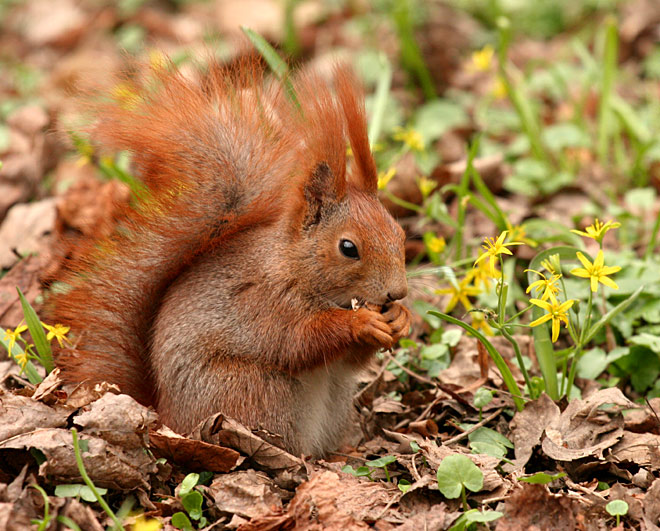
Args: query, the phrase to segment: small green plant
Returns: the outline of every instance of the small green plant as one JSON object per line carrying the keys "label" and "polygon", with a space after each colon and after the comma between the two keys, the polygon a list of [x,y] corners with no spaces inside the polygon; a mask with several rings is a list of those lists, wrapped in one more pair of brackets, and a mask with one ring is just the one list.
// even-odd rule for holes
{"label": "small green plant", "polygon": [[494,521],[503,516],[503,513],[492,510],[479,511],[478,509],[472,509],[463,513],[456,521],[449,531],[463,531],[468,528],[471,524],[486,523]]}
{"label": "small green plant", "polygon": [[606,506],[606,511],[612,516],[616,516],[616,524],[618,528],[620,521],[620,517],[624,516],[628,513],[629,507],[627,503],[623,500],[611,500]]}
{"label": "small green plant", "polygon": [[373,473],[373,469],[378,468],[383,468],[387,482],[392,482],[389,474],[388,465],[396,462],[396,456],[383,456],[383,457],[370,461],[366,461],[364,466],[361,466],[355,469],[350,465],[345,465],[342,469],[343,472],[348,473],[356,477],[366,477],[373,481],[371,474]]}
{"label": "small green plant", "polygon": [[190,473],[184,478],[179,487],[178,495],[186,512],[178,512],[172,515],[172,525],[178,529],[187,531],[195,529],[191,520],[197,522],[199,528],[206,526],[207,521],[203,514],[203,495],[195,488],[200,482],[200,474],[194,473]]}
{"label": "small green plant", "polygon": [[475,393],[473,399],[473,403],[475,407],[479,409],[479,421],[481,422],[483,415],[483,408],[492,402],[494,394],[492,391],[481,386]]}
{"label": "small green plant", "polygon": [[517,479],[523,482],[533,484],[539,484],[543,485],[551,483],[551,482],[566,476],[566,473],[562,472],[555,474],[548,474],[543,472],[539,472],[529,476],[519,477]]}
{"label": "small green plant", "polygon": [[71,428],[75,457],[79,472],[85,484],[89,489],[98,503],[114,523],[113,529],[119,531],[124,531],[121,521],[106,502],[99,490],[88,475],[83,462],[82,455],[82,451],[87,451],[87,441],[83,440],[79,440],[78,433],[76,428]]}
{"label": "small green plant", "polygon": [[[57,324],[52,326],[40,321],[35,311],[25,298],[19,287],[16,288],[20,299],[24,316],[24,320],[14,329],[6,329],[3,337],[0,341],[6,349],[10,358],[14,360],[21,368],[21,372],[25,372],[30,382],[35,385],[41,382],[42,378],[31,361],[38,361],[44,368],[47,374],[53,370],[54,366],[52,351],[50,344],[54,338],[62,347],[64,342],[69,340],[65,337],[70,328]],[[21,336],[25,331],[29,331],[34,343],[29,343]]]}
{"label": "small green plant", "polygon": [[483,488],[483,473],[474,463],[469,457],[459,454],[454,454],[444,458],[438,467],[437,474],[438,489],[447,499],[454,499],[460,496],[462,500],[464,510],[468,512],[469,508],[467,502],[466,489],[476,493]]}

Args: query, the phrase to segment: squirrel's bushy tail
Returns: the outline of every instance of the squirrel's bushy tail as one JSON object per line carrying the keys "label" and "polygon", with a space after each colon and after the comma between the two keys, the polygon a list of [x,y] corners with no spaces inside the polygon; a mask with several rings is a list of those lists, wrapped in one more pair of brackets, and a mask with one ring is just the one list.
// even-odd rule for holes
{"label": "squirrel's bushy tail", "polygon": [[[230,69],[212,64],[203,76],[186,76],[175,68],[160,66],[139,82],[132,78],[122,81],[122,96],[93,104],[97,120],[91,130],[94,139],[110,149],[131,151],[134,166],[149,191],[137,206],[127,207],[113,236],[84,244],[59,280],[61,288],[52,294],[47,305],[50,320],[72,327],[73,347],[59,352],[57,361],[67,382],[112,382],[145,404],[153,403],[155,391],[149,365],[150,329],[167,286],[200,255],[208,252],[247,227],[276,220],[286,208],[302,208],[301,182],[321,160],[328,164],[337,178],[345,181],[346,134],[354,144],[352,129],[365,129],[362,102],[348,96],[351,75],[338,73],[338,98],[318,78],[307,74],[294,79],[299,105],[288,99],[281,83],[264,79],[258,66],[245,61]],[[359,164],[367,158],[360,151],[355,157]],[[353,149],[368,149],[363,140]]]}

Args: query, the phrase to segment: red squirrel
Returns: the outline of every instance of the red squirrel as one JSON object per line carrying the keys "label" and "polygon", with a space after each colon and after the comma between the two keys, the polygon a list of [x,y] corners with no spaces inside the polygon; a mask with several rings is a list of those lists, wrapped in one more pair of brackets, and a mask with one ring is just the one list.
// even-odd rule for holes
{"label": "red squirrel", "polygon": [[[286,451],[318,457],[338,448],[350,420],[357,373],[379,349],[393,347],[410,329],[410,312],[398,301],[407,295],[403,231],[377,199],[377,170],[369,148],[362,94],[350,69],[336,67],[332,87],[312,73],[296,74],[287,83],[265,78],[258,67],[246,62],[232,68],[213,65],[200,77],[185,75],[173,67],[156,69],[141,89],[135,80],[130,97],[99,103],[93,139],[113,150],[129,150],[137,172],[149,193],[125,212],[113,236],[85,244],[59,280],[65,288],[51,296],[49,318],[72,328],[74,347],[59,351],[55,359],[67,383],[109,381],[142,403],[155,406],[163,423],[180,433],[188,432],[206,417],[218,411],[252,427],[280,434]],[[347,170],[347,145],[353,153]]]}

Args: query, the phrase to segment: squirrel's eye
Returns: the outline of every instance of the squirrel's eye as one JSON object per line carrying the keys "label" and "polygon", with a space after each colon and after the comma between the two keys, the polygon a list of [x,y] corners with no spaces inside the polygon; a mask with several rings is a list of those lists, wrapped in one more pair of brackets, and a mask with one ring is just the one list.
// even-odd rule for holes
{"label": "squirrel's eye", "polygon": [[359,254],[356,245],[352,241],[345,239],[341,239],[339,243],[339,248],[341,253],[345,256],[352,259],[359,260]]}

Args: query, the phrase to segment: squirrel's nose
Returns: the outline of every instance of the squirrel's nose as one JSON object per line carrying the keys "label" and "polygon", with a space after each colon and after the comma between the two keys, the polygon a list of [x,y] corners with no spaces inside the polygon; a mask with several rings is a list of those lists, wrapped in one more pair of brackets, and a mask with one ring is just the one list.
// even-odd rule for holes
{"label": "squirrel's nose", "polygon": [[400,286],[395,287],[395,288],[388,292],[388,298],[390,301],[394,301],[402,299],[407,296],[408,290],[407,282],[403,282]]}

